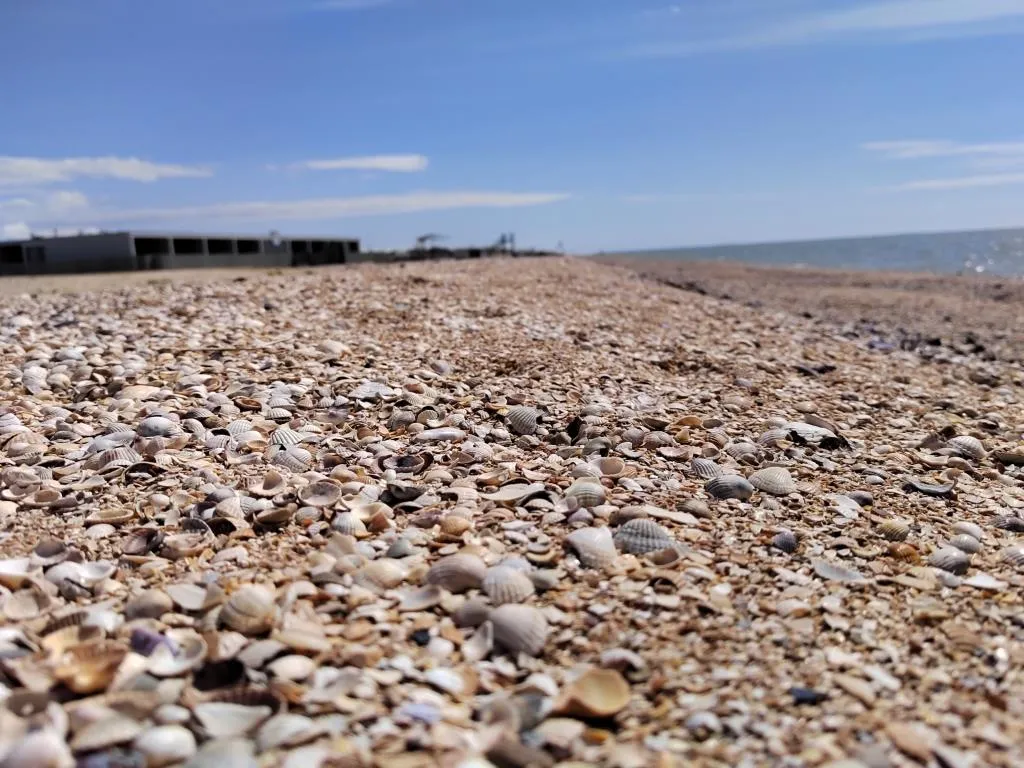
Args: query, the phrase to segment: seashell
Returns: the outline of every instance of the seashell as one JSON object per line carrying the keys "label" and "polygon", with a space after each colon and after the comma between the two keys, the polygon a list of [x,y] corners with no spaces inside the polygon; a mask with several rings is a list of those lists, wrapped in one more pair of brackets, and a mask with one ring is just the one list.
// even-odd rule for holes
{"label": "seashell", "polygon": [[888,554],[894,558],[906,562],[916,563],[920,562],[920,556],[917,550],[913,545],[903,542],[898,542],[889,545],[888,550]]}
{"label": "seashell", "polygon": [[433,454],[425,452],[401,455],[388,455],[378,460],[378,466],[383,470],[391,470],[400,475],[410,475],[419,474],[426,470],[433,462]]}
{"label": "seashell", "polygon": [[471,663],[483,660],[492,652],[494,645],[494,638],[493,625],[488,621],[484,621],[478,627],[471,637],[462,644],[460,650],[465,661]]}
{"label": "seashell", "polygon": [[479,494],[483,499],[507,506],[513,506],[529,498],[546,492],[545,486],[541,483],[508,483],[493,493],[485,494]]}
{"label": "seashell", "polygon": [[712,497],[720,500],[729,499],[749,500],[754,491],[754,487],[747,479],[737,475],[726,474],[709,480],[705,485],[705,489]]}
{"label": "seashell", "polygon": [[534,585],[527,574],[519,570],[508,567],[498,566],[489,569],[482,582],[483,591],[487,594],[493,604],[497,606],[508,603],[521,603],[533,595],[535,591]]}
{"label": "seashell", "polygon": [[771,495],[784,496],[797,492],[797,487],[789,471],[783,467],[771,466],[753,472],[747,479],[754,488]]}
{"label": "seashell", "polygon": [[63,581],[68,580],[87,588],[91,588],[114,575],[117,569],[113,563],[102,561],[84,563],[65,561],[50,568],[45,575],[47,580],[58,585]]}
{"label": "seashell", "polygon": [[285,448],[298,445],[313,437],[308,433],[294,430],[286,426],[282,426],[277,429],[271,434],[268,443],[273,446],[281,446]]}
{"label": "seashell", "polygon": [[727,455],[740,462],[748,461],[752,459],[756,460],[760,455],[760,449],[752,443],[742,441],[729,444],[724,449]]}
{"label": "seashell", "polygon": [[962,575],[966,573],[971,563],[971,559],[969,555],[955,547],[947,546],[939,549],[932,553],[929,559],[929,564],[944,571],[958,575]]}
{"label": "seashell", "polygon": [[160,554],[169,559],[176,560],[199,555],[213,543],[211,537],[208,533],[198,532],[189,532],[164,537],[160,546]]}
{"label": "seashell", "polygon": [[532,656],[538,656],[545,646],[549,632],[548,624],[542,612],[532,606],[510,603],[495,608],[489,615],[488,622],[492,625],[494,640],[496,644],[512,654],[525,653]]}
{"label": "seashell", "polygon": [[139,436],[144,437],[172,437],[181,434],[182,430],[178,423],[162,416],[151,416],[144,419],[140,422],[136,431]]}
{"label": "seashell", "polygon": [[65,652],[53,671],[53,678],[62,683],[70,690],[79,694],[95,693],[106,688],[114,679],[118,668],[127,655],[129,649],[121,644],[102,640],[97,640],[73,646]]}
{"label": "seashell", "polygon": [[980,541],[985,538],[984,530],[977,524],[965,521],[955,523],[952,529],[955,534],[966,534]]}
{"label": "seashell", "polygon": [[157,619],[172,610],[174,604],[171,598],[164,592],[158,589],[149,589],[138,594],[127,602],[124,609],[126,619],[131,620],[143,618]]}
{"label": "seashell", "polygon": [[134,511],[126,508],[122,509],[107,508],[107,509],[98,510],[88,515],[84,521],[86,525],[107,524],[117,526],[128,522],[132,520],[134,516]]}
{"label": "seashell", "polygon": [[197,751],[196,741],[191,731],[181,725],[171,724],[147,728],[134,739],[133,749],[144,757],[147,768],[160,768],[189,760]]}
{"label": "seashell", "polygon": [[13,590],[21,588],[25,583],[31,581],[31,573],[33,569],[33,564],[30,558],[19,558],[15,559],[10,559],[0,560],[0,585]]}
{"label": "seashell", "polygon": [[294,505],[280,507],[273,507],[262,510],[256,513],[253,519],[257,523],[262,526],[271,527],[284,525],[291,521],[295,514]]}
{"label": "seashell", "polygon": [[272,707],[263,705],[251,706],[230,702],[213,702],[200,703],[192,709],[196,719],[211,739],[225,739],[243,736],[252,732],[273,714]]}
{"label": "seashell", "polygon": [[883,521],[878,525],[878,530],[884,538],[890,541],[904,541],[908,536],[910,532],[910,525],[906,520],[899,518],[891,518]]}
{"label": "seashell", "polygon": [[1002,450],[998,451],[994,451],[991,455],[994,460],[1008,466],[1024,466],[1024,451],[1007,451]]}
{"label": "seashell", "polygon": [[116,714],[89,723],[78,730],[68,744],[74,752],[91,752],[111,747],[134,740],[145,728],[144,724],[132,718],[120,714]]}
{"label": "seashell", "polygon": [[813,568],[816,574],[822,578],[831,581],[850,583],[859,582],[865,580],[865,576],[853,569],[836,563],[825,561],[817,561],[813,563]]}
{"label": "seashell", "polygon": [[218,603],[222,593],[220,589],[213,587],[209,588],[190,583],[168,584],[163,590],[177,606],[187,612],[196,612],[205,610]]}
{"label": "seashell", "polygon": [[331,507],[340,499],[342,494],[340,485],[333,480],[318,480],[299,489],[297,496],[305,504],[316,507]]}
{"label": "seashell", "polygon": [[618,478],[624,475],[627,469],[626,463],[622,458],[611,456],[596,459],[589,463],[597,470],[599,476],[613,478]]}
{"label": "seashell", "polygon": [[32,567],[47,567],[63,561],[68,557],[69,552],[66,543],[60,539],[50,538],[46,538],[38,542],[34,548],[30,557]]}
{"label": "seashell", "polygon": [[426,574],[426,583],[438,585],[454,593],[480,588],[487,573],[487,566],[478,556],[470,554],[455,554],[444,558],[433,565]]}
{"label": "seashell", "polygon": [[440,604],[444,594],[443,588],[437,584],[433,584],[403,593],[398,607],[401,612],[418,611],[423,611]]}
{"label": "seashell", "polygon": [[367,527],[359,517],[354,513],[350,511],[345,511],[334,515],[331,522],[331,528],[341,534],[358,537],[363,537],[368,535]]}
{"label": "seashell", "polygon": [[1005,563],[1020,569],[1024,569],[1024,546],[1020,545],[1013,545],[1003,549],[1000,554],[1000,559]]}
{"label": "seashell", "polygon": [[618,670],[607,668],[590,668],[567,687],[555,705],[554,713],[566,716],[594,719],[602,719],[612,717],[627,706],[632,695],[629,684]]}
{"label": "seashell", "polygon": [[613,537],[614,543],[621,551],[632,554],[641,554],[665,549],[674,546],[674,541],[667,530],[652,520],[645,518],[637,518],[628,521],[617,529]]}
{"label": "seashell", "polygon": [[317,662],[310,657],[298,654],[291,654],[278,658],[266,665],[265,670],[275,678],[294,681],[302,681],[313,675],[317,668]]}
{"label": "seashell", "polygon": [[980,461],[986,457],[987,452],[982,442],[973,436],[967,435],[953,437],[949,440],[946,445],[960,456],[966,459]]}
{"label": "seashell", "polygon": [[257,731],[256,740],[257,749],[261,753],[281,747],[293,747],[311,740],[323,732],[321,727],[312,719],[303,715],[291,713],[281,713],[273,716],[261,725]]}
{"label": "seashell", "polygon": [[915,478],[907,478],[902,485],[903,489],[917,492],[928,496],[937,497],[951,498],[955,496],[955,482],[951,482],[944,484],[935,484],[924,482]]}
{"label": "seashell", "polygon": [[384,558],[367,562],[354,576],[355,582],[379,594],[397,587],[403,583],[407,574],[406,569],[396,560]]}
{"label": "seashell", "polygon": [[442,428],[428,429],[418,433],[412,438],[414,442],[422,443],[435,442],[458,442],[466,439],[466,432],[460,429],[453,427],[440,427]]}
{"label": "seashell", "polygon": [[21,590],[8,594],[2,598],[2,610],[4,617],[11,621],[23,621],[36,618],[52,604],[51,598],[44,592],[39,589],[32,588]]}
{"label": "seashell", "polygon": [[836,449],[849,446],[847,441],[836,434],[830,429],[804,422],[789,422],[782,428],[786,430],[789,439],[798,444],[810,443],[828,450]]}
{"label": "seashell", "polygon": [[514,406],[507,411],[505,418],[506,423],[511,431],[517,435],[532,435],[537,431],[539,424],[540,414],[536,409],[526,406]]}
{"label": "seashell", "polygon": [[950,539],[949,545],[967,554],[974,554],[980,551],[982,547],[980,541],[976,538],[968,534],[958,534]]}
{"label": "seashell", "polygon": [[440,532],[448,536],[457,537],[461,536],[473,527],[473,522],[465,517],[453,514],[448,514],[439,521]]}
{"label": "seashell", "polygon": [[167,641],[159,644],[148,657],[147,671],[157,677],[174,677],[182,675],[196,668],[206,660],[208,653],[207,641],[200,635],[191,629],[171,629],[166,632],[165,637]]}
{"label": "seashell", "polygon": [[248,492],[254,495],[264,497],[272,497],[277,495],[283,491],[286,487],[286,482],[283,476],[275,470],[271,469],[264,476],[261,480],[249,485]]}
{"label": "seashell", "polygon": [[602,475],[599,469],[592,463],[580,463],[573,467],[569,474],[572,478],[589,478],[599,480]]}
{"label": "seashell", "polygon": [[772,547],[788,554],[795,552],[798,546],[799,542],[798,536],[792,531],[788,529],[782,529],[775,534],[771,541]]}
{"label": "seashell", "polygon": [[142,527],[132,531],[122,543],[122,551],[124,555],[134,556],[145,555],[160,548],[164,539],[164,535],[159,529],[148,527]]}
{"label": "seashell", "polygon": [[[1009,515],[1001,515],[996,517],[994,523],[996,528],[1009,531],[1015,533],[1024,533],[1024,518],[1011,514]],[[0,575],[1,580],[3,575]]]}
{"label": "seashell", "polygon": [[75,768],[76,762],[63,736],[50,727],[31,731],[20,738],[6,753],[3,759],[3,768]]}
{"label": "seashell", "polygon": [[579,478],[565,491],[566,498],[572,498],[578,503],[579,507],[590,509],[599,506],[604,503],[606,495],[604,486],[592,479],[588,478]]}
{"label": "seashell", "polygon": [[691,459],[691,471],[699,478],[706,481],[720,477],[724,474],[724,470],[713,460],[701,457],[695,457]]}
{"label": "seashell", "polygon": [[576,553],[582,565],[589,568],[605,569],[616,559],[617,553],[615,542],[610,529],[606,527],[588,527],[578,529],[567,535],[564,541],[567,546]]}
{"label": "seashell", "polygon": [[272,628],[276,620],[275,594],[269,589],[261,585],[249,584],[241,587],[231,595],[222,608],[220,614],[220,621],[229,628],[245,635],[256,635],[265,633]]}

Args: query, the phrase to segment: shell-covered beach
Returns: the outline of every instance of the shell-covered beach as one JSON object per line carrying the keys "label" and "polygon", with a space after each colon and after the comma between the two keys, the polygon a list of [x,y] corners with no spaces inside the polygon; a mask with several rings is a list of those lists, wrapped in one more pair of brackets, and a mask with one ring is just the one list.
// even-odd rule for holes
{"label": "shell-covered beach", "polygon": [[545,258],[212,274],[23,280],[4,292],[0,314],[0,766],[382,766],[743,766],[860,768],[1024,766],[1024,371],[1007,356],[960,349],[934,356],[847,332],[837,317],[802,317],[803,306],[723,300],[584,259]]}

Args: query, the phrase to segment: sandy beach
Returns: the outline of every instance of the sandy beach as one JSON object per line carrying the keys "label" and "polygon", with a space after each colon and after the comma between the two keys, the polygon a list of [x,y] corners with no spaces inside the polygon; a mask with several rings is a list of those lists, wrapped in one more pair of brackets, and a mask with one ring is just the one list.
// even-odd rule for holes
{"label": "sandy beach", "polygon": [[1024,373],[1019,366],[1024,285],[1007,281],[679,263],[610,265],[574,257],[357,266],[308,270],[111,275],[0,280],[0,616],[0,753],[3,766],[143,765],[236,766],[697,766],[877,768],[1024,766]]}

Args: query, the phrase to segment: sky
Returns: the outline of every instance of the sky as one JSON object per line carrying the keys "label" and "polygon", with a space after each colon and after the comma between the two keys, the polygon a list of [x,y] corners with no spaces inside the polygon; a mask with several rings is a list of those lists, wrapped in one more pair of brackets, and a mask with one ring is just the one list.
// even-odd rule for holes
{"label": "sky", "polygon": [[487,244],[512,231],[518,244],[578,252],[1024,225],[1024,0],[297,0],[3,0],[0,4],[0,104],[0,233],[4,236],[127,228],[357,236],[370,248],[406,248],[423,232],[444,233],[453,244]]}

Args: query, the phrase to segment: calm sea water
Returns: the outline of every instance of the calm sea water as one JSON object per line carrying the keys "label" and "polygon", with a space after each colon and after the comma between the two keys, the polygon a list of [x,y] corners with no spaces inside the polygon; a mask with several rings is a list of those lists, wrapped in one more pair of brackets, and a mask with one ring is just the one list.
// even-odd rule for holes
{"label": "calm sea water", "polygon": [[1014,229],[926,234],[914,234],[843,239],[702,247],[638,251],[613,254],[656,259],[703,260],[730,260],[773,265],[799,265],[855,269],[953,273],[978,273],[1024,277],[1024,229]]}

